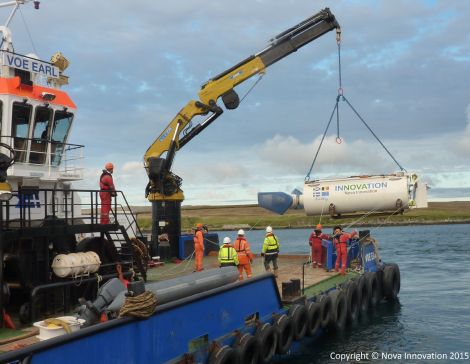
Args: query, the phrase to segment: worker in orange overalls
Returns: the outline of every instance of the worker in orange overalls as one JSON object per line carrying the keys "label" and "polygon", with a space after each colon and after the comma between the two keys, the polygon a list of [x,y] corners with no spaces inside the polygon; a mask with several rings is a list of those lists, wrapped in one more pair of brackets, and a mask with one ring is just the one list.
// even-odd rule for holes
{"label": "worker in orange overalls", "polygon": [[203,269],[204,242],[203,227],[201,223],[197,223],[194,235],[194,240],[195,262],[195,271],[202,271]]}
{"label": "worker in orange overalls", "polygon": [[317,224],[315,229],[312,233],[309,238],[309,245],[311,246],[312,256],[312,268],[319,268],[323,266],[322,257],[322,240],[324,239],[328,240],[330,239],[329,235],[322,233],[322,224]]}
{"label": "worker in orange overalls", "polygon": [[110,224],[109,214],[111,207],[111,199],[116,196],[115,188],[112,175],[114,168],[113,162],[107,162],[102,172],[99,183],[100,189],[101,190],[99,194],[101,202],[100,224]]}
{"label": "worker in orange overalls", "polygon": [[336,260],[335,267],[335,271],[338,272],[339,270],[340,260],[341,262],[341,275],[346,275],[347,253],[347,243],[349,239],[354,237],[358,235],[357,231],[354,230],[353,232],[349,233],[344,232],[341,226],[335,226],[333,232],[334,230],[333,237],[333,242],[334,242],[337,255]]}
{"label": "worker in orange overalls", "polygon": [[245,237],[245,233],[243,229],[240,229],[237,234],[238,235],[234,243],[234,247],[238,255],[239,265],[238,263],[239,277],[239,281],[243,280],[243,270],[245,270],[247,278],[251,278],[252,275],[250,263],[253,261],[254,256],[251,251],[250,246],[248,242]]}

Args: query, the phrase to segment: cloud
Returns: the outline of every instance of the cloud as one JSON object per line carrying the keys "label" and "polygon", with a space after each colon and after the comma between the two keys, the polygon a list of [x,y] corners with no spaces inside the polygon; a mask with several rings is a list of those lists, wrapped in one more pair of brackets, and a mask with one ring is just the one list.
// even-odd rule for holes
{"label": "cloud", "polygon": [[465,159],[469,160],[468,159],[469,154],[470,156],[470,105],[468,105],[466,111],[467,121],[467,125],[460,138],[459,137],[455,146],[456,152],[461,154],[465,156]]}
{"label": "cloud", "polygon": [[451,200],[470,201],[470,188],[431,188],[428,192],[429,199],[435,201],[443,201],[441,200],[447,201]]}
{"label": "cloud", "polygon": [[131,162],[125,162],[123,166],[122,167],[122,171],[125,172],[129,172],[134,173],[134,172],[143,170],[143,162],[133,161],[129,161]]}
{"label": "cloud", "polygon": [[[428,176],[429,180],[441,187],[459,182],[464,187],[469,185],[466,172],[469,168],[470,128],[467,73],[470,65],[470,48],[467,20],[470,15],[470,1],[345,1],[296,2],[275,0],[269,2],[244,0],[233,3],[218,0],[173,2],[142,0],[137,7],[132,2],[116,1],[111,6],[105,2],[66,1],[50,0],[41,5],[41,12],[34,12],[31,5],[21,7],[33,35],[38,54],[45,60],[59,48],[72,63],[65,73],[71,77],[67,90],[78,107],[70,142],[85,145],[86,166],[85,181],[77,185],[95,187],[104,162],[112,161],[116,164],[115,181],[135,202],[146,203],[142,193],[148,180],[141,161],[148,147],[188,101],[196,99],[201,85],[211,78],[266,47],[272,37],[326,6],[330,7],[342,26],[342,84],[346,97],[405,168]],[[222,198],[253,201],[257,190],[279,189],[286,190],[301,185],[314,156],[335,101],[339,84],[337,49],[334,32],[330,32],[269,67],[263,79],[250,91],[257,78],[249,79],[236,88],[241,97],[248,95],[236,110],[228,111],[175,155],[174,171],[183,177],[187,203],[218,203]],[[388,173],[398,168],[345,103],[340,101],[340,135],[345,139],[341,145],[335,143],[335,119],[314,168],[313,176]],[[18,16],[12,23],[16,52],[31,52],[31,42]],[[62,22],[64,11],[73,15]]]}
{"label": "cloud", "polygon": [[313,142],[307,143],[302,143],[292,136],[282,136],[278,134],[264,143],[259,153],[262,157],[264,161],[280,171],[290,172],[297,174],[306,174],[312,163],[318,150],[318,156],[313,169],[314,173],[326,173],[331,174],[335,172],[339,174],[346,172],[363,170],[370,174],[375,173],[390,173],[393,167],[390,162],[386,161],[384,156],[377,153],[377,146],[371,143],[367,143],[362,140],[354,140],[350,142],[346,139],[341,139],[340,143],[337,142],[336,136],[331,135],[326,137],[323,142],[322,146],[319,150],[321,139],[319,135]]}

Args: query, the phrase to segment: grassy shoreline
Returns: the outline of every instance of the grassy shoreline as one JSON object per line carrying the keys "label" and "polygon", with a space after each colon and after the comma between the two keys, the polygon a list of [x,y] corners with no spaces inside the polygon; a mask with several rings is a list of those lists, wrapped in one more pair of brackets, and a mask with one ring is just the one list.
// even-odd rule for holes
{"label": "grassy shoreline", "polygon": [[[241,228],[263,229],[267,224],[277,228],[312,228],[320,221],[326,227],[331,227],[335,225],[352,226],[389,226],[412,225],[458,224],[470,223],[470,202],[464,201],[455,201],[453,202],[430,202],[428,208],[410,210],[401,215],[372,215],[364,217],[363,215],[346,216],[333,219],[327,215],[319,216],[306,216],[302,210],[289,210],[285,215],[277,215],[254,205],[218,206],[188,206],[182,208],[182,231],[188,231],[199,222],[206,224],[212,230],[233,230]],[[141,209],[137,212],[139,225],[145,230],[151,229],[151,215],[148,209]]]}

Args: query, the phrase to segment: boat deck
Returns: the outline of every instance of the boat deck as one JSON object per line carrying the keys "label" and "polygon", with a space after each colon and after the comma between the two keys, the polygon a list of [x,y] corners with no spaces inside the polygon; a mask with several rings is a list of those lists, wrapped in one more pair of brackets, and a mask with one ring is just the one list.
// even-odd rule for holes
{"label": "boat deck", "polygon": [[[324,269],[320,268],[312,268],[310,264],[303,264],[310,258],[306,255],[280,255],[278,259],[279,271],[277,283],[280,294],[282,295],[282,282],[288,282],[292,279],[300,279],[302,290],[302,275],[304,268],[304,285],[306,294],[311,295],[315,294],[332,287],[342,282],[350,277],[353,273],[349,273],[347,277],[342,276],[335,272],[328,272]],[[149,268],[147,273],[148,281],[159,281],[174,278],[192,273],[194,269],[194,259],[188,259],[184,261],[157,263],[155,267]],[[17,337],[9,335],[5,332],[4,336],[0,333],[0,353],[18,349],[40,341],[36,336],[39,334],[37,327],[30,327],[17,332]],[[252,264],[252,272],[254,276],[265,273],[263,262],[263,258],[256,256]],[[203,260],[204,269],[218,268],[217,256],[206,256]],[[246,280],[245,272],[244,276]]]}
{"label": "boat deck", "polygon": [[[280,255],[278,259],[279,272],[277,281],[279,292],[282,292],[282,282],[286,282],[292,279],[302,279],[303,263],[308,261],[308,255]],[[168,279],[192,273],[194,269],[194,259],[189,259],[176,263],[164,263],[148,270],[147,275],[149,281],[159,281],[164,279]],[[334,271],[329,272],[321,268],[312,268],[310,264],[305,264],[305,288],[319,283],[333,277],[340,275]],[[256,256],[251,266],[253,275],[255,276],[265,272],[262,257]],[[218,267],[217,256],[205,256],[203,260],[204,269],[209,269]],[[246,275],[244,272],[244,277],[246,280]]]}
{"label": "boat deck", "polygon": [[36,336],[39,335],[39,329],[35,327],[30,327],[25,329],[19,330],[12,330],[4,328],[0,329],[0,354],[4,352],[15,350],[31,345],[40,341]]}

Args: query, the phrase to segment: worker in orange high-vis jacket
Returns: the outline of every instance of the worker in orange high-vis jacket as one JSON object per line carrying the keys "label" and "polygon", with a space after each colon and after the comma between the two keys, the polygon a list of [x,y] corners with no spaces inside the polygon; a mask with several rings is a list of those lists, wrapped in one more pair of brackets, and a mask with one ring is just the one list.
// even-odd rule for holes
{"label": "worker in orange high-vis jacket", "polygon": [[204,245],[204,241],[203,226],[201,223],[197,223],[194,235],[194,240],[195,262],[195,271],[202,271],[203,269],[203,265]]}
{"label": "worker in orange high-vis jacket", "polygon": [[100,224],[110,224],[109,214],[111,209],[111,203],[112,197],[116,197],[116,193],[112,175],[114,170],[114,164],[109,162],[105,164],[105,169],[103,169],[100,177],[99,184],[101,190],[99,194],[101,202],[100,217]]}
{"label": "worker in orange high-vis jacket", "polygon": [[253,260],[254,256],[251,251],[250,246],[248,242],[245,237],[245,233],[243,229],[240,229],[237,234],[238,235],[233,245],[238,255],[238,259],[239,263],[238,265],[239,275],[239,281],[243,280],[243,271],[245,270],[247,278],[251,278],[252,274],[251,267],[251,263]]}
{"label": "worker in orange high-vis jacket", "polygon": [[341,263],[341,275],[346,275],[347,253],[347,244],[348,240],[358,235],[357,231],[354,230],[353,232],[349,233],[344,232],[341,226],[335,226],[333,231],[333,242],[334,242],[337,255],[336,259],[335,268],[336,273],[339,271],[340,261]]}
{"label": "worker in orange high-vis jacket", "polygon": [[328,240],[330,239],[329,235],[322,233],[322,224],[317,224],[315,229],[312,233],[309,238],[309,245],[311,246],[312,256],[312,268],[319,268],[323,266],[322,257],[322,240],[324,239]]}

